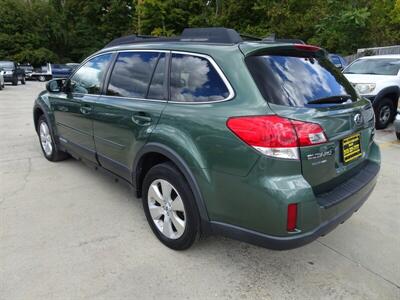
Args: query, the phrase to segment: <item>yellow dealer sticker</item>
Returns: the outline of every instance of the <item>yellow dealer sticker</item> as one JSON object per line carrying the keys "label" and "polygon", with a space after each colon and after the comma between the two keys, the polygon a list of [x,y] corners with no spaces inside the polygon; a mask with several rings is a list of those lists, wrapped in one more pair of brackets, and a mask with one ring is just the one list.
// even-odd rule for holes
{"label": "yellow dealer sticker", "polygon": [[357,159],[362,156],[360,134],[357,134],[350,136],[342,140],[342,146],[343,160],[345,164],[347,164]]}

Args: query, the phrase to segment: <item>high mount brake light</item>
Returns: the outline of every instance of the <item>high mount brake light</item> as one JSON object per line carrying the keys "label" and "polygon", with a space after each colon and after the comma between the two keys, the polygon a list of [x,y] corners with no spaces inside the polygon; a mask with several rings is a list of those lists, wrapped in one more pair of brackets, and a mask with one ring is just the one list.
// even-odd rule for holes
{"label": "high mount brake light", "polygon": [[271,115],[269,116],[257,116],[235,117],[229,118],[227,122],[227,127],[242,140],[246,143],[265,155],[278,158],[293,159],[299,159],[299,147],[310,146],[328,142],[323,129],[319,124],[291,120],[277,116]]}
{"label": "high mount brake light", "polygon": [[294,48],[298,49],[299,50],[305,51],[316,52],[320,50],[321,50],[321,48],[317,46],[312,45],[300,44],[294,44]]}

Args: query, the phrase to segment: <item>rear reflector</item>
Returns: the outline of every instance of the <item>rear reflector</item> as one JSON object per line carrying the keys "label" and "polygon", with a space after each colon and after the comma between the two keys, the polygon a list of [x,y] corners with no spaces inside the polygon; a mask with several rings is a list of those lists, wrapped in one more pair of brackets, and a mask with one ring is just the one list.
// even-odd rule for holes
{"label": "rear reflector", "polygon": [[228,119],[227,123],[227,127],[242,140],[246,143],[265,155],[279,158],[292,159],[299,159],[299,152],[298,147],[309,146],[326,142],[327,140],[323,130],[319,124],[291,120],[273,115],[267,116],[257,116],[235,117]]}
{"label": "rear reflector", "polygon": [[297,204],[290,204],[288,205],[287,216],[287,231],[295,231],[297,226]]}

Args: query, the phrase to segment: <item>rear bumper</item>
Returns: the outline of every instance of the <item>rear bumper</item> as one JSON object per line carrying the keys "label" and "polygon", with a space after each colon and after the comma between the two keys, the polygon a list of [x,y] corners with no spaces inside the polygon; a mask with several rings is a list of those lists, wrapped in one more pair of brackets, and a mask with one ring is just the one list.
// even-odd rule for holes
{"label": "rear bumper", "polygon": [[324,221],[315,228],[304,233],[294,234],[291,236],[276,236],[264,234],[259,232],[236,226],[220,222],[211,222],[211,229],[214,234],[218,234],[267,248],[277,250],[285,250],[299,247],[309,243],[321,236],[325,235],[344,222],[355,212],[361,207],[368,198],[375,186],[379,169],[379,167],[374,170],[376,172],[371,176],[366,184],[356,192],[341,200],[341,202],[351,201],[352,204],[329,219]]}

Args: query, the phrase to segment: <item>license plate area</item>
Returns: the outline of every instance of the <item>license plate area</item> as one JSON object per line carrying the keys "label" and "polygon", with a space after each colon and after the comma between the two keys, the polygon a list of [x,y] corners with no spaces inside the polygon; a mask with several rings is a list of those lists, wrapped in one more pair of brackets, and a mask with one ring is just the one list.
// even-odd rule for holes
{"label": "license plate area", "polygon": [[361,142],[360,138],[360,134],[358,133],[359,134],[355,134],[343,139],[341,143],[342,145],[342,154],[343,162],[344,164],[348,164],[356,160],[362,156]]}

